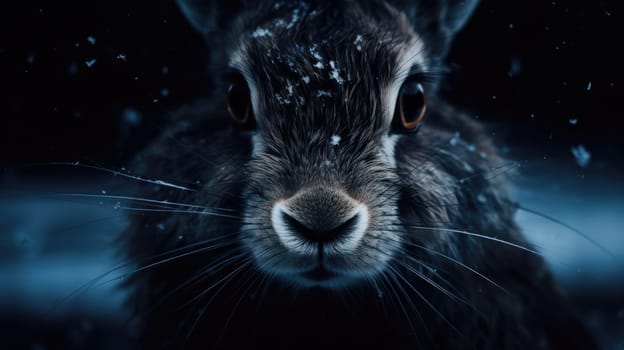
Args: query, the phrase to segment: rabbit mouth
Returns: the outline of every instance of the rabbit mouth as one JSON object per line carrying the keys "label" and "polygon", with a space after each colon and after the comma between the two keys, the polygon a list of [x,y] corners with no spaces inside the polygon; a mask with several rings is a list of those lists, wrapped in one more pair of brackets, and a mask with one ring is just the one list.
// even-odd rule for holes
{"label": "rabbit mouth", "polygon": [[347,285],[356,279],[322,261],[318,261],[299,273],[290,274],[287,278],[301,286],[305,287],[336,288]]}
{"label": "rabbit mouth", "polygon": [[388,232],[388,228],[396,224],[393,209],[365,199],[351,195],[341,188],[327,185],[323,187],[317,186],[303,187],[294,194],[271,201],[260,201],[249,206],[247,210],[246,221],[241,228],[243,242],[252,254],[259,269],[301,287],[339,288],[359,281],[363,281],[385,270],[386,266],[398,251],[401,240],[400,232],[393,229]]}
{"label": "rabbit mouth", "polygon": [[322,264],[320,264],[315,267],[300,274],[301,277],[311,281],[320,283],[327,282],[340,277],[341,275],[329,269]]}
{"label": "rabbit mouth", "polygon": [[315,284],[320,286],[328,284],[335,284],[340,280],[346,280],[346,274],[341,273],[330,265],[330,260],[327,256],[326,248],[323,243],[318,243],[316,261],[307,269],[297,274],[297,279],[301,279],[306,284]]}

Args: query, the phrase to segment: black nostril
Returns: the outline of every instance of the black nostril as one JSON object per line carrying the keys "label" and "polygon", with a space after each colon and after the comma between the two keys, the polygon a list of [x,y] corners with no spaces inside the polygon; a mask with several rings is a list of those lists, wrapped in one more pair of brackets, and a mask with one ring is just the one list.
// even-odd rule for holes
{"label": "black nostril", "polygon": [[[336,239],[353,231],[357,224],[360,214],[358,213],[345,221],[336,226],[324,229],[313,229],[300,221],[284,212],[282,212],[282,218],[285,225],[291,232],[300,236],[310,241],[317,242],[330,241]],[[315,225],[318,227],[323,227],[327,225]]]}

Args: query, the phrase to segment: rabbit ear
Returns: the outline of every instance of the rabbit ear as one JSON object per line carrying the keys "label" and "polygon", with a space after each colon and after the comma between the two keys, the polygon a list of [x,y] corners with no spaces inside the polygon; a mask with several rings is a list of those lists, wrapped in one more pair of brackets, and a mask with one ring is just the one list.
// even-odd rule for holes
{"label": "rabbit ear", "polygon": [[216,30],[222,29],[224,24],[232,20],[233,16],[240,10],[242,1],[206,0],[176,0],[176,1],[182,12],[196,30],[205,35]]}
{"label": "rabbit ear", "polygon": [[436,28],[448,35],[453,35],[463,27],[470,17],[480,0],[391,0],[390,2],[406,13],[415,26],[420,27]]}
{"label": "rabbit ear", "polygon": [[447,52],[449,46],[457,32],[461,30],[471,16],[478,4],[480,0],[389,0],[393,5],[405,13],[413,26],[419,34],[428,38],[430,49],[441,57]]}
{"label": "rabbit ear", "polygon": [[471,16],[479,1],[477,0],[447,0],[446,11],[445,15],[443,18],[443,26],[445,26],[447,31],[454,34],[463,28],[463,27]]}

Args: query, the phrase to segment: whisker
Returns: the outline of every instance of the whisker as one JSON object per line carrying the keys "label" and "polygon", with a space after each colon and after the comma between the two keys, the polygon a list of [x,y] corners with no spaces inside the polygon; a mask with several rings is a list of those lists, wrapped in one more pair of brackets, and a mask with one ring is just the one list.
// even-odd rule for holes
{"label": "whisker", "polygon": [[[225,257],[215,260],[211,265],[207,266],[196,273],[180,285],[179,285],[151,305],[144,315],[149,316],[155,312],[160,307],[170,298],[181,291],[186,287],[190,287],[200,282],[201,280],[207,273],[212,272],[217,273],[228,266],[229,263],[237,259],[244,257],[245,253],[240,253],[233,256]],[[131,316],[126,323],[127,325],[132,320]]]}
{"label": "whisker", "polygon": [[[407,293],[398,281],[390,271],[382,271],[381,276],[385,282],[394,296],[394,298],[398,304],[403,314],[406,319],[413,334],[416,335],[418,334],[412,320],[399,295],[397,291],[394,287],[392,282],[389,277],[393,280],[404,296],[416,313],[427,334],[430,339],[431,335],[430,332],[420,312],[416,306],[412,303],[411,299]],[[417,338],[419,343],[420,343],[420,339]],[[388,272],[390,274],[388,277]]]}
{"label": "whisker", "polygon": [[139,272],[154,268],[156,267],[172,261],[178,260],[185,257],[220,248],[224,247],[232,243],[232,242],[216,245],[212,245],[208,247],[200,248],[189,252],[176,255],[141,267],[131,271],[104,281],[97,285],[96,287],[100,286],[119,280],[124,279]]}
{"label": "whisker", "polygon": [[424,250],[431,254],[435,255],[450,261],[467,270],[473,273],[479,277],[483,279],[499,289],[509,295],[512,295],[506,289],[488,277],[481,273],[475,269],[452,257],[437,251],[415,243],[411,242],[404,242],[404,243]]}
{"label": "whisker", "polygon": [[[456,295],[440,285],[427,276],[421,272],[416,270],[408,264],[404,264],[395,259],[395,263],[396,263],[405,268],[419,277],[446,295],[453,299],[461,302],[472,309],[480,314],[482,314],[479,310],[463,298]],[[408,254],[405,254],[406,257],[415,263],[430,270],[429,266],[423,262],[413,257]],[[368,244],[363,244],[363,245],[376,250],[382,254],[392,258],[392,256],[378,248]]]}
{"label": "whisker", "polygon": [[464,337],[464,334],[457,329],[433,304],[422,295],[422,293],[416,288],[402,275],[394,268],[392,266],[388,266],[389,269],[393,271],[396,276],[405,282],[405,284],[421,298],[425,303],[427,305],[443,320],[448,324],[450,328],[459,334],[460,336]]}
{"label": "whisker", "polygon": [[232,219],[240,219],[240,217],[236,216],[205,211],[188,210],[178,209],[163,209],[143,208],[120,206],[116,208],[130,211],[153,212],[173,213],[190,214],[196,214],[208,216],[220,217]]}
{"label": "whisker", "polygon": [[[66,296],[61,299],[53,308],[46,313],[46,316],[54,312],[59,307],[78,295],[86,292],[93,287],[104,285],[113,281],[106,281],[98,285],[98,282],[105,278],[107,276],[115,272],[134,264],[134,260],[128,260],[114,266],[105,272],[97,276],[74,290]],[[187,249],[206,244],[218,241],[219,240],[229,238],[227,234],[222,236],[213,238],[191,244],[164,252],[144,259],[145,260],[149,260],[162,257],[167,255],[176,253]],[[116,279],[122,278],[121,276]]]}
{"label": "whisker", "polygon": [[[517,162],[510,162],[489,169],[484,171],[477,172],[471,175],[457,180],[460,184],[462,184],[467,181],[473,178],[491,174],[494,173],[493,178],[497,176],[521,167],[521,163]],[[500,170],[500,173],[495,173]]]}
{"label": "whisker", "polygon": [[[177,202],[172,202],[164,200],[160,200],[130,196],[118,195],[92,194],[78,193],[54,193],[50,194],[46,194],[46,195],[62,197],[89,198],[107,199],[118,200],[123,200],[141,202],[157,204],[167,206],[175,206],[206,210],[214,210],[219,208],[212,208],[193,204],[189,204]],[[227,209],[225,210],[229,211],[232,209]]]}
{"label": "whisker", "polygon": [[47,163],[37,164],[40,165],[55,165],[72,166],[85,168],[97,170],[110,173],[114,175],[127,178],[146,183],[154,184],[180,190],[187,191],[197,192],[197,190],[184,186],[175,184],[162,180],[156,179],[152,179],[144,178],[140,176],[131,175],[123,172],[99,166],[93,165],[82,164],[77,162],[49,162]]}
{"label": "whisker", "polygon": [[[448,290],[421,272],[406,264],[402,264],[403,267],[425,281],[438,290],[447,296],[452,299],[460,302],[464,304],[470,308],[474,311],[478,313],[483,317],[485,316],[473,305],[463,298],[459,296]],[[410,259],[421,266],[426,266],[416,259]]]}
{"label": "whisker", "polygon": [[239,271],[245,267],[246,267],[253,263],[250,259],[246,259],[247,261],[225,276],[220,279],[209,287],[203,290],[203,291],[180,306],[179,309],[182,309],[188,306],[194,302],[199,300],[208,293],[221,283],[229,278],[234,275],[238,274]]}
{"label": "whisker", "polygon": [[494,237],[472,232],[468,231],[448,228],[437,227],[433,227],[410,225],[405,225],[406,227],[419,230],[440,231],[462,234],[483,239],[488,240],[519,249],[539,256],[543,256],[542,254],[530,248],[508,241]]}
{"label": "whisker", "polygon": [[244,257],[246,253],[238,253],[238,254],[231,256],[224,257],[212,262],[212,264],[207,266],[203,268],[199,271],[194,274],[184,282],[172,290],[163,297],[153,306],[154,310],[168,299],[185,288],[193,286],[201,282],[206,275],[211,272],[218,272],[227,267],[233,262]]}
{"label": "whisker", "polygon": [[188,331],[184,341],[184,345],[186,345],[191,335],[199,322],[201,317],[212,302],[228,283],[232,281],[237,274],[244,268],[248,266],[252,263],[249,259],[245,263],[241,264],[238,268],[231,272],[188,302],[183,305],[183,307],[190,305],[194,301],[198,301],[204,295],[217,286],[221,285],[214,294],[208,301],[200,310],[195,320]]}
{"label": "whisker", "polygon": [[613,258],[616,258],[615,254],[613,253],[607,248],[592,238],[587,234],[564,222],[553,217],[549,215],[526,207],[518,203],[514,203],[517,209],[521,210],[539,217],[543,218],[561,226],[577,234],[600,250],[604,253]]}
{"label": "whisker", "polygon": [[[236,312],[240,304],[253,286],[262,276],[261,272],[250,275],[234,293],[235,294],[239,292],[245,284],[248,284],[246,288],[242,291],[240,297],[236,303],[232,307],[232,309],[222,328],[221,332],[216,342],[216,346],[219,347],[219,345],[225,335],[226,331]],[[259,272],[258,268],[252,269],[253,270]]]}

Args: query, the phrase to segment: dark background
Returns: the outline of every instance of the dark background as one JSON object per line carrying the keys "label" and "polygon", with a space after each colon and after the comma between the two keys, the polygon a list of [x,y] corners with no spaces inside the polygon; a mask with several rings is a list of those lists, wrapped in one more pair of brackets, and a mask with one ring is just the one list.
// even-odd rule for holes
{"label": "dark background", "polygon": [[[623,8],[622,1],[515,1],[484,0],[463,32],[458,36],[448,61],[449,73],[442,86],[444,96],[476,117],[495,126],[495,138],[510,151],[508,157],[524,161],[520,183],[527,189],[519,198],[537,208],[580,227],[621,255],[617,263],[596,254],[586,242],[566,246],[570,232],[560,233],[566,239],[555,255],[574,266],[572,273],[556,269],[556,275],[605,349],[624,349],[624,283],[619,277],[624,271],[624,240],[622,235],[624,124],[621,109],[624,93],[622,76]],[[208,49],[179,12],[173,0],[129,1],[2,1],[0,11],[0,191],[33,185],[19,175],[27,167],[37,177],[85,181],[95,175],[76,168],[62,169],[45,166],[46,162],[79,161],[117,169],[127,165],[130,158],[165,126],[165,116],[183,104],[208,94],[212,86],[205,65]],[[0,284],[0,338],[19,338],[20,348],[39,349],[51,348],[122,349],[128,346],[120,335],[128,329],[119,317],[120,297],[112,297],[113,289],[99,288],[90,297],[69,303],[57,301],[116,262],[105,249],[123,225],[119,221],[103,225],[76,227],[75,218],[112,216],[110,208],[85,209],[84,205],[5,198],[0,194]],[[591,164],[585,168],[579,167],[569,149],[582,143],[591,154]],[[65,306],[56,318],[41,319],[41,312],[53,305]],[[538,233],[547,226],[519,218]],[[101,187],[87,187],[90,193],[100,193]],[[85,63],[95,59],[91,68]]]}
{"label": "dark background", "polygon": [[[173,0],[130,1],[106,0],[76,2],[58,1],[3,2],[1,11],[0,70],[0,106],[2,113],[0,159],[5,166],[42,161],[95,160],[104,164],[120,166],[158,130],[163,128],[163,115],[181,105],[205,94],[211,88],[205,65],[207,48],[181,15]],[[446,97],[473,112],[477,118],[494,121],[513,131],[505,135],[518,145],[545,145],[544,152],[569,152],[569,145],[585,144],[588,149],[606,153],[624,134],[620,101],[624,94],[622,75],[622,4],[617,1],[504,1],[486,0],[481,3],[472,20],[458,38],[449,59],[450,77],[443,86]],[[123,113],[128,107],[136,110],[142,117],[138,123],[124,122]],[[90,69],[85,62],[97,60]],[[95,44],[88,43],[88,36],[95,38]],[[577,119],[577,125],[570,124],[569,119]]]}

